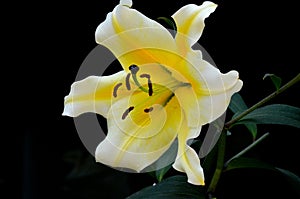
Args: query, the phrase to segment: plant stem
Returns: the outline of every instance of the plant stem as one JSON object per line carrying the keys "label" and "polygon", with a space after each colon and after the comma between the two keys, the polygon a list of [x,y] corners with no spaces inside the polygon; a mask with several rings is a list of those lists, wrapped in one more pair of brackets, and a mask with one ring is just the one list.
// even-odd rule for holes
{"label": "plant stem", "polygon": [[221,133],[220,138],[219,138],[217,147],[218,147],[217,159],[216,168],[215,172],[213,176],[210,184],[208,188],[208,192],[209,194],[214,192],[216,188],[218,182],[223,169],[224,161],[225,152],[226,138],[226,131],[224,128],[223,131]]}
{"label": "plant stem", "polygon": [[222,172],[224,167],[226,167],[230,161],[242,155],[252,148],[260,142],[267,136],[270,134],[268,133],[267,133],[262,136],[243,150],[231,158],[224,164],[225,149],[226,141],[226,134],[227,130],[231,128],[234,123],[235,123],[251,112],[264,104],[275,97],[279,94],[286,90],[293,85],[300,81],[300,74],[299,72],[296,76],[280,88],[251,107],[243,112],[239,115],[225,124],[217,145],[218,149],[216,168],[210,184],[208,188],[208,194],[211,198],[212,197],[212,193],[214,193]]}
{"label": "plant stem", "polygon": [[234,123],[238,121],[251,112],[261,106],[287,89],[298,82],[299,80],[300,82],[300,73],[298,73],[298,75],[284,85],[279,89],[263,99],[248,109],[243,112],[239,115],[233,119],[224,124],[226,129],[230,129]]}
{"label": "plant stem", "polygon": [[224,165],[225,169],[228,165],[232,160],[237,158],[241,156],[251,149],[259,143],[269,135],[269,133],[266,133],[263,135],[258,139],[252,143],[244,149],[237,154],[235,155],[227,161]]}

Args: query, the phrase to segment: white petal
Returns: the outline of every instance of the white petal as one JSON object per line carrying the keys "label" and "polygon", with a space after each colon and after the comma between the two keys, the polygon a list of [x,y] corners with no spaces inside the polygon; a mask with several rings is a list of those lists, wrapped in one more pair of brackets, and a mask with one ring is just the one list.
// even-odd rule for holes
{"label": "white petal", "polygon": [[80,81],[73,83],[69,95],[65,97],[65,105],[63,115],[75,117],[83,113],[92,112],[100,114],[107,118],[108,109],[109,110],[111,106],[114,89],[117,83],[122,82],[125,77],[126,73],[122,71],[110,76],[104,76],[100,77],[92,76],[86,78]]}
{"label": "white petal", "polygon": [[122,5],[130,7],[132,6],[132,0],[120,0],[120,5]]}
{"label": "white petal", "polygon": [[200,164],[200,160],[196,152],[191,147],[187,145],[187,141],[198,136],[201,129],[201,127],[197,128],[189,128],[185,122],[184,122],[182,126],[178,135],[178,153],[174,165],[173,163],[173,168],[179,171],[184,172],[187,174],[188,178],[188,182],[195,185],[203,185],[205,184],[204,179],[204,175],[203,170]]}
{"label": "white petal", "polygon": [[136,10],[126,6],[118,5],[112,12],[108,14],[106,20],[97,27],[95,35],[96,39],[96,42],[107,47],[116,57],[121,63],[125,71],[128,71],[128,67],[132,64],[141,65],[145,64],[158,63],[165,65],[168,63],[176,63],[175,59],[171,58],[176,50],[176,46],[175,41],[171,34],[161,25],[155,21],[148,18]]}
{"label": "white petal", "polygon": [[231,71],[227,73],[223,74],[219,70],[212,66],[207,62],[203,62],[203,65],[207,65],[205,70],[201,71],[201,78],[199,75],[199,79],[201,79],[201,87],[195,91],[198,93],[198,102],[200,111],[201,119],[201,123],[205,124],[213,121],[222,115],[227,109],[231,99],[232,95],[237,92],[242,88],[243,82],[239,79],[239,75],[237,71]]}
{"label": "white petal", "polygon": [[[201,125],[208,123],[216,119],[223,114],[226,110],[229,104],[232,95],[240,90],[243,84],[241,80],[239,80],[239,75],[237,71],[231,71],[225,74],[221,73],[220,70],[215,67],[206,61],[202,59],[200,51],[189,51],[186,56],[185,64],[182,65],[181,74],[186,77],[192,85],[193,93],[196,93],[197,97],[197,103],[185,103],[183,99],[180,101],[186,112],[193,112],[193,110],[200,110],[199,114],[200,114],[199,121]],[[188,126],[193,127],[193,124]],[[182,91],[177,93],[183,93]],[[198,105],[198,108],[195,107]]]}
{"label": "white petal", "polygon": [[205,25],[204,22],[205,18],[206,18],[216,9],[217,5],[211,2],[207,1],[200,6],[194,5],[195,4],[190,4],[185,6],[180,9],[172,16],[176,23],[178,33],[176,36],[177,43],[181,45],[187,45],[190,47],[198,41],[203,31]]}
{"label": "white petal", "polygon": [[[152,105],[153,109],[150,113],[145,113],[144,109],[150,106],[146,104],[143,108],[143,102],[138,105],[130,102],[136,102],[125,98],[114,103],[112,108],[108,116],[108,134],[104,141],[98,145],[95,156],[97,161],[114,167],[128,168],[139,172],[140,171],[154,162],[168,149],[176,137],[181,124],[182,113],[176,98],[173,97],[164,108],[158,104]],[[136,107],[124,117],[121,117],[129,106]],[[138,94],[133,94],[132,98],[142,98],[143,92]]]}
{"label": "white petal", "polygon": [[202,125],[200,118],[200,114],[201,112],[200,107],[198,103],[198,98],[197,94],[192,87],[179,87],[175,92],[177,98],[184,113],[186,118],[187,118],[187,123],[188,127],[195,128],[196,128]]}

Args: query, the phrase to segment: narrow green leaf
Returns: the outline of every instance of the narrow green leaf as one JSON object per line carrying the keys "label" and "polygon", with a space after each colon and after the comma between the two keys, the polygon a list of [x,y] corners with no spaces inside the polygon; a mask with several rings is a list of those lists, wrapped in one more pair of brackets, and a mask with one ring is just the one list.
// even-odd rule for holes
{"label": "narrow green leaf", "polygon": [[268,74],[268,73],[264,75],[263,80],[264,80],[269,77],[273,83],[276,88],[277,91],[281,86],[281,82],[282,82],[281,78],[277,76],[274,74]]}
{"label": "narrow green leaf", "polygon": [[293,106],[282,104],[271,104],[273,105],[268,105],[257,109],[253,111],[237,122],[236,124],[250,124],[248,123],[255,124],[276,124],[292,126],[298,128],[300,128],[300,108],[295,107]]}
{"label": "narrow green leaf", "polygon": [[203,186],[196,186],[191,184],[187,182],[187,180],[186,176],[182,176],[178,175],[179,176],[173,176],[164,180],[160,183],[159,183],[154,186],[150,186],[143,189],[126,198],[127,199],[164,199],[168,198],[177,199],[187,199],[185,198],[194,199],[205,199],[205,190]]}
{"label": "narrow green leaf", "polygon": [[240,157],[235,159],[234,159],[228,163],[227,167],[224,170],[224,171],[228,171],[236,169],[251,168],[267,169],[276,171],[276,169],[271,165],[257,159],[248,158]]}
{"label": "narrow green leaf", "polygon": [[226,166],[233,160],[240,157],[241,156],[250,150],[263,140],[270,134],[268,133],[263,134],[259,139],[258,139],[253,142],[245,148],[231,158],[224,164],[224,167],[228,167]]}
{"label": "narrow green leaf", "polygon": [[[247,106],[240,94],[236,93],[232,96],[229,106],[229,108],[234,114],[233,118],[234,118],[242,112],[249,108]],[[257,135],[257,128],[256,124],[252,123],[246,123],[244,124],[251,134],[252,134],[253,140],[255,140]]]}

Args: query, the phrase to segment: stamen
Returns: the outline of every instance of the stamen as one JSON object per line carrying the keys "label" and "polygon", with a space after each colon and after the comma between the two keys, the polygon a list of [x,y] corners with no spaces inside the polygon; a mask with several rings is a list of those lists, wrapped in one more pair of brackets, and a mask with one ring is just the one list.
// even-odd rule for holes
{"label": "stamen", "polygon": [[126,87],[128,91],[129,89],[130,91],[131,87],[129,80],[131,75],[131,73],[128,73],[126,77]]}
{"label": "stamen", "polygon": [[122,87],[122,83],[117,83],[119,84],[115,85],[113,92],[113,95],[116,99],[117,95],[117,90],[118,90],[121,85]]}
{"label": "stamen", "polygon": [[152,84],[150,79],[148,79],[148,86],[149,88],[148,92],[149,96],[152,96],[153,92]]}
{"label": "stamen", "polygon": [[150,75],[148,74],[141,74],[140,77],[142,78],[146,78],[150,79]]}
{"label": "stamen", "polygon": [[132,75],[132,79],[133,79],[135,83],[139,88],[140,89],[144,92],[148,92],[147,89],[146,89],[141,85],[137,79],[136,73],[139,71],[139,67],[135,65],[131,65],[129,68],[129,71],[130,69]]}
{"label": "stamen", "polygon": [[150,113],[149,112],[153,111],[153,107],[148,108],[144,109],[145,114],[146,113]]}
{"label": "stamen", "polygon": [[164,108],[175,95],[173,92],[172,93],[162,105],[163,105]]}
{"label": "stamen", "polygon": [[141,74],[140,77],[143,78],[147,78],[148,80],[148,92],[149,96],[152,96],[153,92],[152,83],[150,79],[150,75],[148,74]]}
{"label": "stamen", "polygon": [[127,109],[125,111],[122,116],[123,121],[134,108],[132,105],[131,107],[130,107]]}

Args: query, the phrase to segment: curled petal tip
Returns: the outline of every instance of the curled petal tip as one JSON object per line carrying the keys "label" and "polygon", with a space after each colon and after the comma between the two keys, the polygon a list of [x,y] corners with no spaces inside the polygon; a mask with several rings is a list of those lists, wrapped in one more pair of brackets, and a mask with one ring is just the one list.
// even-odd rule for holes
{"label": "curled petal tip", "polygon": [[69,111],[70,107],[68,106],[66,107],[65,107],[63,111],[62,116],[70,116],[71,118],[72,114],[70,113],[70,109]]}
{"label": "curled petal tip", "polygon": [[65,109],[62,114],[62,116],[67,116],[67,112],[66,114]]}
{"label": "curled petal tip", "polygon": [[62,115],[63,116],[75,117],[77,115],[74,114],[74,110],[72,109],[72,105],[70,104],[65,104],[65,105]]}
{"label": "curled petal tip", "polygon": [[201,179],[202,180],[197,181],[193,181],[188,179],[188,182],[191,184],[196,185],[205,186],[205,181]]}
{"label": "curled petal tip", "polygon": [[226,74],[232,77],[233,78],[234,78],[238,79],[239,77],[239,73],[237,71],[234,70],[230,71]]}
{"label": "curled petal tip", "polygon": [[209,5],[215,7],[217,7],[219,5],[210,1],[206,1],[202,3],[204,4],[202,5]]}
{"label": "curled petal tip", "polygon": [[70,116],[70,114],[68,114],[68,113],[64,111],[62,114],[62,116]]}
{"label": "curled petal tip", "polygon": [[120,5],[131,7],[132,5],[132,0],[120,0]]}
{"label": "curled petal tip", "polygon": [[239,79],[238,78],[237,88],[237,92],[239,92],[243,86],[243,81]]}

